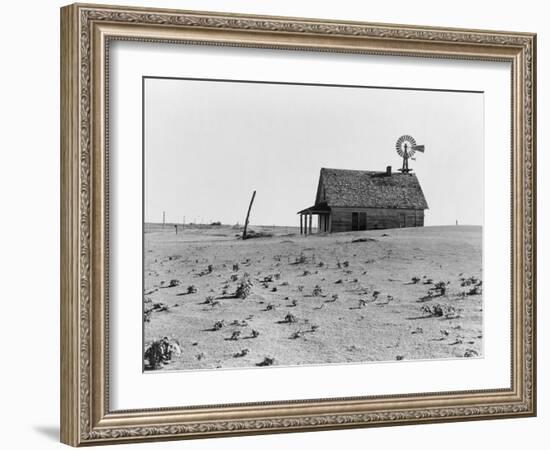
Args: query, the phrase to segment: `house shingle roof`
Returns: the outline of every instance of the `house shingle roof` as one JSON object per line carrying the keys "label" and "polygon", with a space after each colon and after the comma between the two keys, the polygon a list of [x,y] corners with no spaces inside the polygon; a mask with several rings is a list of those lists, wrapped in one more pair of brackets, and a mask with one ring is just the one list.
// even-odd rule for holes
{"label": "house shingle roof", "polygon": [[358,207],[381,208],[419,209],[427,209],[428,205],[425,198],[418,180],[415,174],[392,173],[390,177],[383,172],[321,168],[316,204],[326,201],[329,207]]}

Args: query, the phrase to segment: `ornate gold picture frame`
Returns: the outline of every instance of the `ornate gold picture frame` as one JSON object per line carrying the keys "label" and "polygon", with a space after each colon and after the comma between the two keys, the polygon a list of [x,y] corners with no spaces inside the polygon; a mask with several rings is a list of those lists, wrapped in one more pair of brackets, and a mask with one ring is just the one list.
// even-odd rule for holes
{"label": "ornate gold picture frame", "polygon": [[[361,427],[534,416],[536,412],[536,157],[536,35],[528,33],[440,28],[263,16],[75,4],[61,8],[61,441],[74,446],[170,439],[186,439],[238,435],[322,430]],[[318,399],[226,404],[131,410],[112,410],[109,400],[109,232],[109,151],[108,70],[110,45],[116,41],[197,44],[216,46],[450,59],[469,61],[505,61],[511,65],[511,228],[511,385],[507,388],[444,392],[411,393],[400,395]]]}

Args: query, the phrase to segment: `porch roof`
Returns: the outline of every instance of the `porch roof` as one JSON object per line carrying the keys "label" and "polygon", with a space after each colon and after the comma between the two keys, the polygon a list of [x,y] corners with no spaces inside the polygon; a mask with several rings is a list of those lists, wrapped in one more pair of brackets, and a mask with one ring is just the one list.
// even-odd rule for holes
{"label": "porch roof", "polygon": [[331,212],[331,208],[328,206],[326,202],[322,203],[319,203],[314,205],[310,207],[297,212],[297,214],[328,214]]}

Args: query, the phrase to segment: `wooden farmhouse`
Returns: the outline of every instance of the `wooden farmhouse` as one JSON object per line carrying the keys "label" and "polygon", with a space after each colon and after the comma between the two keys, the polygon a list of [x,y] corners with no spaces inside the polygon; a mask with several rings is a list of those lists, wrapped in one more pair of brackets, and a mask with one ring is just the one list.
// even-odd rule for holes
{"label": "wooden farmhouse", "polygon": [[298,212],[300,216],[300,227],[302,235],[312,233],[312,215],[318,216],[318,232],[335,232],[424,226],[424,210],[429,208],[416,175],[411,173],[394,173],[389,166],[385,172],[321,168],[315,204]]}

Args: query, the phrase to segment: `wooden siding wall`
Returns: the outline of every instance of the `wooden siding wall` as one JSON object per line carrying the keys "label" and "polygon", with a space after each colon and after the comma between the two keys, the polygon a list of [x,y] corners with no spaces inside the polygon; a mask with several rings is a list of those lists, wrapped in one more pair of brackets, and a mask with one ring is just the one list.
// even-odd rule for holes
{"label": "wooden siding wall", "polygon": [[352,231],[352,213],[357,212],[366,212],[366,229],[380,229],[407,227],[424,226],[424,211],[411,209],[387,209],[365,208],[336,208],[332,207],[332,232]]}

